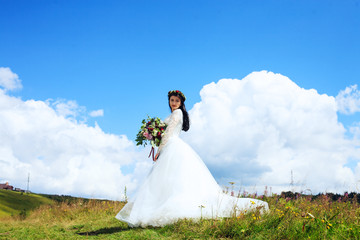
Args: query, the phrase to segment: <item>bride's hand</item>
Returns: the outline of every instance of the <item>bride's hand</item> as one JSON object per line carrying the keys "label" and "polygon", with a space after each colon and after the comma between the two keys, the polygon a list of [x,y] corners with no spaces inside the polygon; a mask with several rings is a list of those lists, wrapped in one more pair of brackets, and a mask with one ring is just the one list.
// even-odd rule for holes
{"label": "bride's hand", "polygon": [[158,152],[155,156],[155,160],[153,161],[157,161],[158,157],[159,157],[159,153]]}

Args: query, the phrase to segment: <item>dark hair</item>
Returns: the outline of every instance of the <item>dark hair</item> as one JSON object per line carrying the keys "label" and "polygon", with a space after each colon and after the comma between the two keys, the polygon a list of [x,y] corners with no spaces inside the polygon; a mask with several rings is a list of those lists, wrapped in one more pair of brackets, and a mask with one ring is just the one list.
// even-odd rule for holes
{"label": "dark hair", "polygon": [[[177,90],[175,91],[169,91],[168,96],[168,100],[170,100],[171,95],[172,96],[176,96],[180,98],[181,102],[181,104],[179,108],[182,112],[183,116],[183,121],[182,130],[184,131],[188,131],[190,126],[190,122],[188,113],[185,106],[185,102],[184,104],[186,98],[185,98],[184,94]],[[169,101],[169,105],[170,109],[171,109],[170,103]]]}

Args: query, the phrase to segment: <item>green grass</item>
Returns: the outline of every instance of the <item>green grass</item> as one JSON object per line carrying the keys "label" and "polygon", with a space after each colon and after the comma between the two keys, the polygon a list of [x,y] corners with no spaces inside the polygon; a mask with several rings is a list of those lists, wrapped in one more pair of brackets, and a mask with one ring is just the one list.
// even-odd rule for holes
{"label": "green grass", "polygon": [[78,199],[78,201],[60,201],[53,205],[43,205],[33,211],[24,219],[14,217],[0,220],[0,239],[360,239],[360,206],[355,198],[350,199],[345,197],[335,201],[325,194],[317,197],[307,196],[298,196],[291,199],[277,195],[263,199],[269,203],[270,209],[269,213],[262,215],[258,212],[243,213],[230,218],[202,220],[196,222],[184,219],[174,224],[159,228],[131,228],[114,218],[115,214],[124,206],[123,202]]}
{"label": "green grass", "polygon": [[0,190],[0,218],[3,217],[20,215],[20,214],[24,217],[28,211],[35,209],[41,205],[46,204],[52,204],[55,202],[48,198],[40,195],[29,193],[23,193],[7,190]]}

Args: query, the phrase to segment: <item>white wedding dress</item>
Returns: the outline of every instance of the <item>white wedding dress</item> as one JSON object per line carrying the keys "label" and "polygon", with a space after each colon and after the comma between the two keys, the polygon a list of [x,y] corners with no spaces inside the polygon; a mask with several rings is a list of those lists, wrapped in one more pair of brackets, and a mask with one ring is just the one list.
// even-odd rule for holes
{"label": "white wedding dress", "polygon": [[162,226],[173,223],[180,219],[187,218],[197,219],[204,218],[230,217],[245,210],[250,210],[260,207],[262,212],[268,211],[268,203],[256,199],[231,197],[223,192],[202,160],[192,148],[179,137],[182,127],[183,118],[181,109],[176,109],[164,122],[168,124],[159,149],[160,155],[142,185],[138,190],[135,197],[126,204],[115,217],[121,221],[128,223],[130,227]]}

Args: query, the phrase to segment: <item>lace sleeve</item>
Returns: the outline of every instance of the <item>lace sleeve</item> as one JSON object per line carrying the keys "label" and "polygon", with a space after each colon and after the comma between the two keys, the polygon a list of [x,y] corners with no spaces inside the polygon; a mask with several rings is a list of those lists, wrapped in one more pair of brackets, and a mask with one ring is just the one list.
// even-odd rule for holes
{"label": "lace sleeve", "polygon": [[182,113],[180,109],[174,110],[170,117],[169,122],[163,136],[161,140],[160,147],[159,145],[157,153],[160,153],[162,149],[166,144],[167,143],[169,138],[172,136],[177,125],[181,120],[182,122]]}

